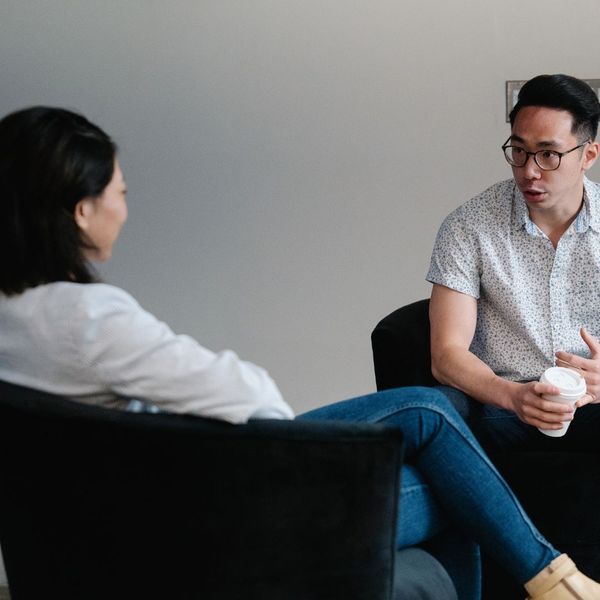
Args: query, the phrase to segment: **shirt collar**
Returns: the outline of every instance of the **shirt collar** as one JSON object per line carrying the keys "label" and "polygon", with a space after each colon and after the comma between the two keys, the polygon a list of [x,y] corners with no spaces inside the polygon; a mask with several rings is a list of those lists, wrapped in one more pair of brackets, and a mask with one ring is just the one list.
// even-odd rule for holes
{"label": "shirt collar", "polygon": [[[585,175],[583,179],[584,187],[584,198],[583,205],[574,222],[574,228],[577,233],[584,233],[590,226],[595,232],[600,232],[600,186],[591,182]],[[524,227],[529,233],[535,234],[538,229],[530,219],[525,201],[519,189],[513,181],[513,200],[512,223],[514,229],[520,229]]]}
{"label": "shirt collar", "polygon": [[524,227],[529,230],[530,225],[533,225],[529,218],[525,201],[521,193],[513,179],[512,186],[513,184],[513,196],[512,203],[513,201],[512,220],[513,228],[518,230]]}
{"label": "shirt collar", "polygon": [[578,215],[575,223],[577,232],[580,233],[587,230],[588,226],[592,228],[595,232],[600,232],[600,188],[584,176],[584,203],[582,209]]}

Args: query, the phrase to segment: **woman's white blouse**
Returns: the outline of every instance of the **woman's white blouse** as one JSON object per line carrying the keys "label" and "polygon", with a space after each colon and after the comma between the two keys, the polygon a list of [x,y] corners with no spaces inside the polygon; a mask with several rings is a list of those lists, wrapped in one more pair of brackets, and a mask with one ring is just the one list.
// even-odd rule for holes
{"label": "woman's white blouse", "polygon": [[13,383],[71,397],[76,400],[124,409],[130,399],[142,399],[153,403],[163,410],[180,413],[190,413],[236,423],[245,422],[252,417],[293,419],[293,411],[284,401],[275,383],[264,369],[239,359],[231,350],[215,353],[203,347],[189,336],[176,334],[166,325],[147,312],[125,291],[110,285],[59,282],[31,288],[19,295],[7,297],[0,294],[0,379]]}

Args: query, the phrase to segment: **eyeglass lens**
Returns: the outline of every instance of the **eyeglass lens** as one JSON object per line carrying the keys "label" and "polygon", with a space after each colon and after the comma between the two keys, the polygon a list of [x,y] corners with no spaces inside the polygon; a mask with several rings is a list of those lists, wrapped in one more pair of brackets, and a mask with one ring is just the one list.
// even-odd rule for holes
{"label": "eyeglass lens", "polygon": [[[542,150],[535,153],[533,157],[540,168],[546,170],[553,170],[559,167],[560,161],[560,156],[555,152],[546,150]],[[505,147],[505,154],[508,161],[511,164],[518,167],[523,166],[527,162],[528,154],[523,148],[512,146]]]}

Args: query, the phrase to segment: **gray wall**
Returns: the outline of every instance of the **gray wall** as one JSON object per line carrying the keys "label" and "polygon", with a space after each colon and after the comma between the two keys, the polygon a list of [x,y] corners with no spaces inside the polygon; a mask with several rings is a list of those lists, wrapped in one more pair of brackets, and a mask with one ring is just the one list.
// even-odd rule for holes
{"label": "gray wall", "polygon": [[116,137],[129,186],[130,218],[111,263],[102,269],[106,279],[131,291],[143,305],[180,331],[190,333],[211,349],[233,348],[241,355],[268,368],[297,412],[374,389],[369,334],[376,321],[397,306],[430,294],[424,277],[434,236],[441,219],[451,209],[492,182],[510,176],[499,147],[509,133],[504,118],[504,80],[525,79],[541,72],[566,72],[583,77],[600,77],[597,49],[598,0],[481,2],[473,1],[228,0],[0,0],[0,113],[37,103],[69,106],[83,112]]}

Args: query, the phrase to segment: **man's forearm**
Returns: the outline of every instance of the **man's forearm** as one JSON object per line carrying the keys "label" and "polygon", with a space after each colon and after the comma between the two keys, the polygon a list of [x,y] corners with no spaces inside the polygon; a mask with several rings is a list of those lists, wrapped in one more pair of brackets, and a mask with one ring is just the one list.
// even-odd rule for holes
{"label": "man's forearm", "polygon": [[434,376],[440,383],[454,387],[485,404],[489,404],[505,409],[514,410],[511,399],[518,383],[509,381],[498,376],[483,362],[468,350],[460,347],[450,347],[432,353],[432,371]]}
{"label": "man's forearm", "polygon": [[476,298],[437,284],[433,286],[430,307],[432,373],[438,381],[456,388],[484,403],[514,411],[522,384],[514,383],[497,376],[486,364],[469,351],[475,332],[477,320],[477,302]]}

